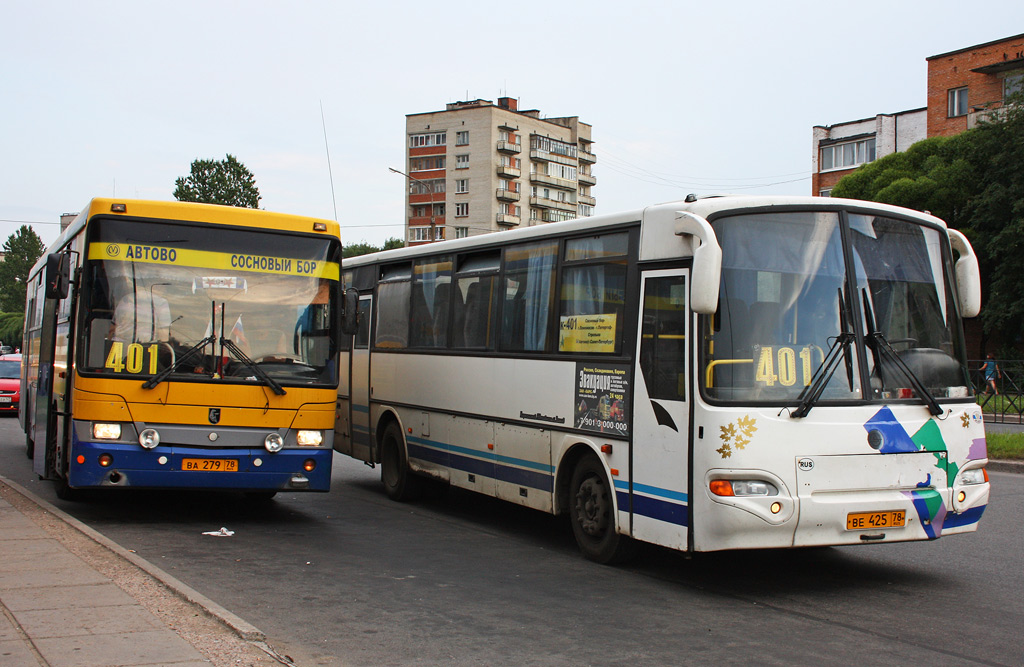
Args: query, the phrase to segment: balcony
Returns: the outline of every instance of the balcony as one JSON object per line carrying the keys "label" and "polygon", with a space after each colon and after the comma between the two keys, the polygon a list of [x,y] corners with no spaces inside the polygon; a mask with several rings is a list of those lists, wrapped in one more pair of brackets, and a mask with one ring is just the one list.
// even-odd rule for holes
{"label": "balcony", "polygon": [[578,173],[577,176],[579,184],[583,185],[587,185],[591,186],[596,185],[596,178],[590,174]]}
{"label": "balcony", "polygon": [[574,202],[563,201],[542,197],[530,196],[530,205],[533,207],[551,209],[556,209],[564,211],[573,212],[577,212],[577,204]]}
{"label": "balcony", "polygon": [[499,225],[509,227],[518,226],[521,220],[520,216],[501,213],[496,213],[496,223]]}
{"label": "balcony", "polygon": [[497,175],[507,178],[519,178],[521,174],[521,169],[517,167],[513,167],[508,165],[497,165]]}
{"label": "balcony", "polygon": [[530,154],[530,158],[535,161],[553,162],[565,165],[573,166],[577,165],[577,160],[572,158],[542,150],[536,149],[531,149]]}
{"label": "balcony", "polygon": [[521,144],[517,142],[503,141],[498,141],[496,147],[499,152],[514,154],[518,154],[522,152]]}
{"label": "balcony", "polygon": [[576,219],[576,216],[574,215],[570,218],[555,215],[552,211],[548,210],[541,210],[539,219],[543,222],[559,222],[563,221],[567,219]]}
{"label": "balcony", "polygon": [[594,197],[585,195],[578,195],[577,198],[578,203],[592,206],[596,206],[596,200]]}
{"label": "balcony", "polygon": [[573,191],[577,190],[577,182],[571,180],[558,178],[534,172],[530,173],[530,183],[546,185],[560,189]]}
{"label": "balcony", "polygon": [[498,188],[496,191],[496,195],[497,199],[502,201],[517,202],[522,198],[519,192],[511,190]]}
{"label": "balcony", "polygon": [[596,156],[592,153],[580,149],[578,152],[578,158],[580,162],[594,164],[592,163],[596,163]]}

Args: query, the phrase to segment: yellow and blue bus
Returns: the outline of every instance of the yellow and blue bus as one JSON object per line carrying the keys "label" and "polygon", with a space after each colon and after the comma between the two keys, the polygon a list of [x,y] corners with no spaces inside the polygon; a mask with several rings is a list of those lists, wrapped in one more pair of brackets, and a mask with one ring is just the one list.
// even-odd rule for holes
{"label": "yellow and blue bus", "polygon": [[191,488],[240,490],[265,499],[280,491],[327,491],[329,487],[338,378],[336,362],[341,312],[339,281],[341,246],[337,222],[242,208],[191,203],[93,199],[32,268],[27,288],[21,418],[26,434],[26,450],[39,476],[57,481],[58,496],[69,497],[82,488]]}

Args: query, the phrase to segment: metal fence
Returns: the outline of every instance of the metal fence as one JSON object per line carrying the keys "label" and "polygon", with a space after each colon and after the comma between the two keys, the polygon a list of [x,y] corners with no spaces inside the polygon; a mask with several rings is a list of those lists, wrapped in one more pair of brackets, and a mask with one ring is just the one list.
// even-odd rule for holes
{"label": "metal fence", "polygon": [[1024,360],[994,360],[999,370],[995,378],[995,392],[985,378],[985,374],[981,369],[987,360],[970,360],[971,378],[977,393],[977,401],[982,408],[985,420],[991,422],[1019,424],[1024,423],[1024,399],[1021,388],[1024,383]]}

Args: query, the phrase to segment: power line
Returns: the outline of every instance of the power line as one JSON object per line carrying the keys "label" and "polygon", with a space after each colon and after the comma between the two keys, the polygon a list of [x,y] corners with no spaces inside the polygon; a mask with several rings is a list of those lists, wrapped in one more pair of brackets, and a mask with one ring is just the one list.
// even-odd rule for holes
{"label": "power line", "polygon": [[60,225],[60,222],[50,222],[21,220],[9,219],[0,219],[0,222],[7,223],[23,224],[40,225]]}

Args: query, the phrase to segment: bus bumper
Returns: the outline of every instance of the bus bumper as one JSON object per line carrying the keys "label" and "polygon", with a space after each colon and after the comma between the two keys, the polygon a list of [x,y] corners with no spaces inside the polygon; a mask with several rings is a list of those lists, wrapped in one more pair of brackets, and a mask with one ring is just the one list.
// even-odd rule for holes
{"label": "bus bumper", "polygon": [[[298,449],[285,449],[272,454],[261,448],[203,448],[176,446],[160,446],[152,450],[145,450],[136,445],[121,443],[97,443],[77,440],[72,447],[68,483],[73,488],[105,487],[164,488],[190,488],[251,491],[329,491],[333,450],[320,448]],[[185,459],[199,469],[183,470]],[[203,468],[227,468],[226,462],[237,462],[230,465],[231,470],[216,470]]]}

